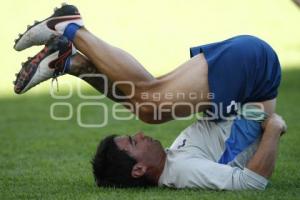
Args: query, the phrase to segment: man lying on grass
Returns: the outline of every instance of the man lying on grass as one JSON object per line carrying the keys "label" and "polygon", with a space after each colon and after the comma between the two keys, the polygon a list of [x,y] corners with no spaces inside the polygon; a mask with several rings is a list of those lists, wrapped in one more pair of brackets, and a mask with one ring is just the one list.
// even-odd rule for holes
{"label": "man lying on grass", "polygon": [[[153,77],[136,59],[126,52],[109,44],[98,38],[86,29],[76,7],[69,5],[64,5],[48,18],[29,27],[15,42],[14,48],[19,51],[35,45],[46,44],[45,48],[35,56],[24,63],[15,83],[15,92],[19,94],[27,91],[34,86],[50,78],[65,74],[69,74],[81,77],[85,74],[104,74],[109,80],[107,85],[101,80],[86,76],[83,79],[111,99],[122,104],[145,122],[157,124],[169,121],[178,117],[185,117],[195,113],[204,112],[206,117],[196,122],[182,132],[170,147],[166,151],[158,141],[139,133],[133,136],[109,136],[102,140],[92,162],[95,179],[98,186],[129,187],[164,186],[178,188],[201,188],[223,190],[257,189],[261,190],[265,188],[274,168],[280,135],[286,130],[286,125],[282,118],[275,114],[276,99],[281,77],[280,65],[276,53],[267,43],[253,36],[237,36],[221,42],[191,48],[190,52],[192,58],[180,66],[176,70],[158,78]],[[117,86],[116,92],[113,84],[118,82],[124,83]],[[238,104],[243,105],[242,109],[238,109]],[[159,99],[153,97],[159,93]],[[75,47],[82,53],[78,53]]]}

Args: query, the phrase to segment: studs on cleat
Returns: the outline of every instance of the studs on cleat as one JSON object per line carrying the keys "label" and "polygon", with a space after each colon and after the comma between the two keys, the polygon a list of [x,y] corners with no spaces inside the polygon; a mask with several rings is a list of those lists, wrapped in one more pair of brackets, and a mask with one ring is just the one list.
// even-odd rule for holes
{"label": "studs on cleat", "polygon": [[56,6],[54,9],[54,11],[55,13],[58,9]]}
{"label": "studs on cleat", "polygon": [[27,30],[30,29],[31,26],[29,25],[27,25]]}
{"label": "studs on cleat", "polygon": [[20,73],[15,73],[16,78],[19,74]]}
{"label": "studs on cleat", "polygon": [[67,5],[68,4],[64,2],[65,3],[60,4],[62,5],[62,7]]}
{"label": "studs on cleat", "polygon": [[25,63],[23,62],[21,63],[22,67],[23,67]]}
{"label": "studs on cleat", "polygon": [[13,40],[15,41],[15,43],[19,40],[17,39]]}
{"label": "studs on cleat", "polygon": [[21,37],[23,35],[19,33],[18,36]]}
{"label": "studs on cleat", "polygon": [[39,23],[39,21],[35,20],[34,23],[35,24]]}

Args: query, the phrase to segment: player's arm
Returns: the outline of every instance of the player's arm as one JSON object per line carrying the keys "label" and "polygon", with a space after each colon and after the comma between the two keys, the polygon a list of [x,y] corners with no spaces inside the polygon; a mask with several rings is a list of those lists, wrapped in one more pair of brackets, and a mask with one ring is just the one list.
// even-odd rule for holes
{"label": "player's arm", "polygon": [[252,157],[245,168],[233,167],[229,165],[220,164],[212,161],[198,158],[186,160],[179,169],[183,170],[176,173],[178,177],[175,176],[174,182],[168,181],[179,188],[196,187],[223,190],[243,190],[247,189],[264,190],[268,182],[267,178],[270,177],[274,169],[278,146],[280,137],[282,132],[286,131],[286,127],[285,123],[281,117],[273,113],[263,124],[264,132],[261,140],[255,154]]}
{"label": "player's arm", "polygon": [[267,178],[271,176],[274,169],[279,143],[280,138],[281,134],[285,132],[287,127],[284,121],[279,115],[275,114],[274,114],[263,124],[264,132],[261,141],[256,152],[248,163],[246,167],[252,171],[262,176]]}

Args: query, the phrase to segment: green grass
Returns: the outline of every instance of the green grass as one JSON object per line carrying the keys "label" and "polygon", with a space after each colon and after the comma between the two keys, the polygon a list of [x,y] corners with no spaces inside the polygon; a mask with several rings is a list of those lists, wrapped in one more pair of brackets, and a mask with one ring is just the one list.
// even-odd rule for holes
{"label": "green grass", "polygon": [[[138,130],[142,130],[146,133],[161,140],[164,146],[169,146],[182,129],[189,125],[193,121],[174,121],[166,124],[150,126],[135,120],[125,122],[113,120],[110,115],[107,127],[88,129],[77,126],[75,115],[70,121],[55,121],[50,119],[49,108],[52,103],[58,101],[53,99],[47,94],[36,95],[28,94],[21,96],[6,97],[0,98],[0,199],[85,199],[173,199],[253,199],[300,199],[300,138],[299,134],[300,126],[299,120],[300,110],[298,104],[300,100],[299,84],[300,69],[290,69],[283,72],[283,78],[279,96],[277,110],[286,120],[289,126],[288,133],[282,138],[276,170],[266,191],[262,192],[253,191],[233,192],[222,192],[198,190],[178,190],[158,188],[148,189],[99,189],[94,185],[90,161],[99,140],[108,134],[113,133],[121,134],[128,133],[133,133]],[[95,119],[101,119],[101,113],[88,109],[84,115],[85,122],[95,122]],[[82,101],[75,96],[70,102],[74,108]],[[104,102],[112,106],[111,102],[105,98]],[[65,115],[62,110],[58,115]]]}
{"label": "green grass", "polygon": [[[110,133],[124,134],[143,130],[150,135],[161,140],[164,146],[170,145],[180,131],[193,122],[191,121],[176,121],[158,126],[150,126],[138,121],[133,120],[126,123],[114,120],[110,115],[108,126],[96,129],[80,128],[76,122],[76,113],[70,121],[54,121],[50,119],[50,106],[55,100],[45,93],[46,83],[22,96],[13,95],[11,83],[14,78],[13,74],[19,70],[20,63],[36,53],[42,47],[36,47],[20,53],[12,50],[13,42],[19,32],[23,32],[28,24],[37,19],[42,19],[50,14],[53,8],[61,3],[61,0],[42,1],[30,0],[3,1],[0,16],[0,25],[6,29],[0,32],[1,45],[0,106],[0,200],[15,199],[173,199],[300,199],[300,152],[299,121],[300,109],[298,105],[300,98],[299,87],[300,70],[292,66],[299,67],[300,59],[299,42],[300,28],[299,24],[300,14],[299,10],[291,1],[281,0],[253,0],[249,1],[233,0],[222,1],[218,0],[191,0],[187,1],[179,0],[141,0],[85,1],[73,0],[67,1],[78,6],[84,18],[85,23],[92,32],[104,39],[132,53],[152,74],[159,75],[168,72],[188,58],[188,47],[220,40],[239,34],[252,34],[262,38],[272,45],[277,52],[285,70],[278,103],[278,112],[283,115],[289,126],[288,134],[282,139],[277,167],[268,189],[264,192],[245,191],[241,192],[220,192],[197,190],[175,190],[158,188],[146,190],[126,190],[100,189],[94,186],[91,170],[90,160],[100,139]],[[101,119],[102,114],[88,108],[84,113],[84,122],[91,123]],[[70,102],[75,109],[81,101],[74,96]],[[63,109],[57,114],[62,116],[66,114]],[[73,80],[61,78],[66,81]],[[110,105],[111,101],[105,100]]]}

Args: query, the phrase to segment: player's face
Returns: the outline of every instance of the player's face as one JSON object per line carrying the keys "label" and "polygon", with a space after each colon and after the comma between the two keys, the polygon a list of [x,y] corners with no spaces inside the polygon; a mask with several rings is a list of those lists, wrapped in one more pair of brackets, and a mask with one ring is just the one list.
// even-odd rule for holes
{"label": "player's face", "polygon": [[130,156],[137,160],[137,162],[142,162],[147,165],[153,165],[154,163],[158,161],[160,156],[164,155],[164,150],[160,142],[150,137],[146,136],[141,132],[140,132],[132,136],[120,136],[115,138],[115,142],[119,149],[126,151],[128,154]]}

